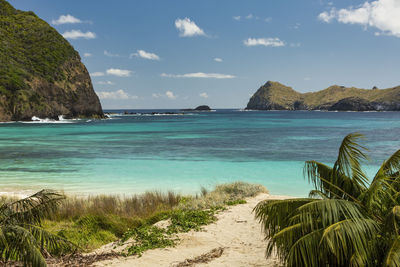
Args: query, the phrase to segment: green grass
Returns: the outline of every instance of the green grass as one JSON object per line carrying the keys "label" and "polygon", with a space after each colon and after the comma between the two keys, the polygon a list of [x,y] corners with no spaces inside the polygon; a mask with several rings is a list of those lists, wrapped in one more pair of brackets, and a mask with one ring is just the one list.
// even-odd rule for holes
{"label": "green grass", "polygon": [[[141,255],[145,250],[174,246],[178,240],[176,234],[184,232],[201,230],[202,226],[215,222],[215,215],[227,206],[247,203],[244,199],[267,191],[264,186],[238,182],[218,185],[213,191],[202,188],[200,194],[192,196],[184,196],[173,193],[148,192],[140,195],[135,195],[128,197],[100,195],[80,198],[69,196],[63,201],[56,212],[47,217],[42,226],[51,233],[56,234],[74,243],[80,252],[90,252],[108,243],[120,240],[120,244],[129,239],[134,240],[134,245],[130,246],[124,251],[125,255]],[[167,220],[171,223],[163,229],[153,225],[157,222]],[[58,251],[49,251],[54,255],[69,253],[76,248],[70,248],[70,250]],[[0,204],[11,201],[10,198],[0,197]]]}
{"label": "green grass", "polygon": [[[115,241],[118,237],[111,231],[106,229],[102,229],[97,227],[83,227],[77,223],[70,221],[71,222],[66,221],[58,222],[54,221],[46,220],[43,225],[45,229],[62,237],[70,241],[76,245],[79,251],[90,251],[95,249],[105,244]],[[71,250],[59,252],[62,254],[70,252],[75,249],[71,247]]]}
{"label": "green grass", "polygon": [[[171,192],[166,193],[154,192],[149,192],[139,195],[134,195],[130,197],[110,196],[101,195],[84,198],[72,197],[68,197],[60,206],[57,212],[48,217],[43,226],[52,233],[59,235],[69,240],[78,246],[80,251],[87,252],[98,248],[103,245],[117,240],[123,237],[128,230],[147,225],[153,224],[165,218],[172,210],[176,206],[180,203],[180,196]],[[70,252],[66,250],[64,253]]]}
{"label": "green grass", "polygon": [[226,204],[226,205],[231,206],[237,205],[240,204],[245,204],[247,203],[246,200],[242,199],[240,199],[238,200],[227,201]]}
{"label": "green grass", "polygon": [[125,238],[132,238],[135,240],[135,244],[129,247],[123,255],[127,256],[136,255],[141,256],[144,251],[151,249],[170,247],[176,245],[176,239],[172,238],[170,234],[164,229],[159,228],[155,226],[145,225],[134,229],[127,232]]}
{"label": "green grass", "polygon": [[146,224],[128,231],[126,232],[121,240],[122,243],[130,239],[135,240],[134,244],[128,247],[124,255],[128,256],[135,255],[141,256],[143,252],[150,249],[170,247],[175,245],[178,240],[177,233],[188,232],[192,230],[196,231],[200,231],[202,226],[209,224],[216,221],[215,213],[222,209],[202,210],[181,210],[175,210],[163,217],[163,219],[170,219],[170,224],[165,229],[154,226],[150,224]]}

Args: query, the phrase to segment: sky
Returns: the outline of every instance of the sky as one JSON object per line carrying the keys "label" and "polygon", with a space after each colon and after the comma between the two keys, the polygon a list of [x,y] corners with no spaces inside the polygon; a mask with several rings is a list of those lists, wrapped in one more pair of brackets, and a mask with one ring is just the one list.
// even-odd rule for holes
{"label": "sky", "polygon": [[244,108],[252,94],[268,80],[278,81],[300,92],[318,91],[334,84],[364,88],[386,88],[400,85],[400,0],[378,0],[374,1],[356,0],[192,0],[71,0],[65,1],[43,0],[9,0],[12,5],[21,10],[30,10],[46,21],[68,40],[79,53],[91,76],[94,87],[105,109],[186,108],[206,104],[214,108]]}

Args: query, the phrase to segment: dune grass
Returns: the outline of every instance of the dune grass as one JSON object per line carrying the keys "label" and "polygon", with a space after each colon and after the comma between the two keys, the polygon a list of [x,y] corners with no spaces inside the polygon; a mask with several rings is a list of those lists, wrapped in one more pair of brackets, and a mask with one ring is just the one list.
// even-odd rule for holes
{"label": "dune grass", "polygon": [[[119,240],[120,244],[129,239],[135,241],[122,254],[127,255],[140,255],[145,251],[149,249],[174,246],[178,240],[176,234],[193,230],[198,231],[203,226],[211,223],[216,220],[215,214],[228,206],[246,203],[245,198],[254,196],[259,193],[268,192],[263,186],[239,182],[217,185],[214,190],[208,190],[202,187],[198,195],[182,195],[171,192],[164,193],[158,192],[148,192],[143,194],[126,197],[101,195],[97,196],[83,197],[68,196],[59,204],[57,209],[50,214],[41,222],[41,226],[47,231],[73,243],[75,246],[54,250],[47,250],[51,255],[62,255],[74,252],[90,252],[106,244]],[[169,223],[166,227],[157,227],[153,224],[167,219]],[[16,199],[0,197],[0,205]]]}
{"label": "dune grass", "polygon": [[180,202],[180,207],[185,209],[189,208],[194,209],[205,209],[214,207],[222,207],[228,205],[243,204],[245,200],[244,199],[248,197],[253,197],[260,193],[268,193],[268,190],[264,186],[257,184],[253,184],[242,182],[232,182],[234,183],[221,184],[216,186],[215,189],[209,192],[206,189],[202,188],[201,192],[201,196],[190,196]]}
{"label": "dune grass", "polygon": [[164,214],[164,217],[159,218],[163,220],[168,220],[167,226],[163,228],[156,227],[151,224],[145,224],[139,227],[126,232],[121,242],[131,239],[134,239],[134,244],[129,246],[126,250],[125,255],[140,255],[145,251],[149,249],[162,248],[170,246],[174,246],[179,239],[176,234],[190,231],[192,230],[197,231],[201,230],[202,226],[212,223],[216,221],[216,213],[226,209],[225,207],[240,204],[246,203],[245,198],[255,196],[260,193],[268,193],[267,189],[261,185],[252,184],[241,182],[217,185],[214,190],[210,191],[202,187],[200,195],[181,197],[178,205],[170,211]]}
{"label": "dune grass", "polygon": [[86,197],[68,197],[60,206],[57,212],[53,214],[44,221],[44,227],[51,232],[61,236],[76,244],[81,251],[90,251],[103,245],[119,239],[130,229],[158,221],[164,214],[179,204],[181,196],[172,192],[165,193],[157,192],[147,192],[143,194],[127,197],[102,195]]}

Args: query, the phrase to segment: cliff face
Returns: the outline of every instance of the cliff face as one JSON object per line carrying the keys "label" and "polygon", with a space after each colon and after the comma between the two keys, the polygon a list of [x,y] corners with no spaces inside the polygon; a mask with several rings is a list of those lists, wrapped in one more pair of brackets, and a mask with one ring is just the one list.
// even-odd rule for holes
{"label": "cliff face", "polygon": [[328,110],[351,111],[400,111],[400,86],[386,89],[360,89],[352,87],[350,88],[335,85],[321,91],[301,94],[290,87],[285,86],[277,82],[268,81],[266,84],[259,88],[257,92],[251,97],[247,105],[246,109],[263,110]]}
{"label": "cliff face", "polygon": [[74,49],[55,29],[39,18],[32,12],[25,12],[14,9],[6,0],[0,0],[0,121],[21,120],[29,120],[34,116],[45,118],[57,118],[60,114],[69,117],[103,117],[102,107],[98,98],[94,91],[88,71],[81,61],[79,54]]}

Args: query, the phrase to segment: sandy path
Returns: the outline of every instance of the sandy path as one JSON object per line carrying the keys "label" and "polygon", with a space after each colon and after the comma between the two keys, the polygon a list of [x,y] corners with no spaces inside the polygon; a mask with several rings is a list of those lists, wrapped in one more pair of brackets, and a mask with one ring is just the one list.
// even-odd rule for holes
{"label": "sandy path", "polygon": [[192,259],[201,255],[208,253],[213,249],[222,247],[224,250],[221,256],[213,259],[207,263],[197,264],[191,266],[277,266],[277,262],[276,258],[265,259],[265,252],[266,244],[263,238],[260,225],[254,218],[252,210],[259,201],[266,199],[281,199],[286,197],[261,194],[256,197],[247,199],[247,203],[231,207],[217,215],[218,219],[215,223],[204,227],[204,231],[179,234],[180,240],[177,246],[173,248],[157,249],[147,251],[140,257],[135,256],[126,258],[122,257],[97,263],[96,266],[116,266],[120,267],[129,266],[175,266],[179,263],[188,259]]}

